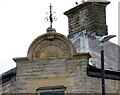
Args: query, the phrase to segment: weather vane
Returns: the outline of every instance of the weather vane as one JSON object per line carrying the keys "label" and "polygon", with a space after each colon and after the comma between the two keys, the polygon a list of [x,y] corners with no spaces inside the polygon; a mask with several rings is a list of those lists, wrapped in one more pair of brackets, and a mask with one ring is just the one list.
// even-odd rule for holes
{"label": "weather vane", "polygon": [[[50,27],[52,27],[53,20],[54,21],[58,20],[57,19],[55,15],[54,17],[53,14],[56,12],[52,13],[52,7],[51,2],[49,8],[50,6],[50,10],[49,17],[47,17],[49,16],[45,17],[46,22],[49,21],[50,21]],[[48,13],[47,12],[47,14],[48,14]]]}

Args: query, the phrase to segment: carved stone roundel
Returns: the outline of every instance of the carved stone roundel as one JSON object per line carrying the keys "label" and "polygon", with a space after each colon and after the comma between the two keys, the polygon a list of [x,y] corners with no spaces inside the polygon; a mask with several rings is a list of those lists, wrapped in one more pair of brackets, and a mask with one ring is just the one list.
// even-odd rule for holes
{"label": "carved stone roundel", "polygon": [[60,58],[65,58],[70,57],[70,52],[68,46],[62,41],[58,39],[53,39],[55,40],[44,40],[37,45],[33,53],[33,60],[45,59]]}

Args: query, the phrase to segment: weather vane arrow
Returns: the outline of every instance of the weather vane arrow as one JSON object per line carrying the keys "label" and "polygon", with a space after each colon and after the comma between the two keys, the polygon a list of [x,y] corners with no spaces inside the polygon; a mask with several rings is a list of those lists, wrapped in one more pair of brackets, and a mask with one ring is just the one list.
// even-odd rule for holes
{"label": "weather vane arrow", "polygon": [[49,17],[47,17],[49,16],[45,17],[46,22],[49,21],[50,21],[50,27],[52,27],[53,20],[54,21],[58,20],[57,19],[55,15],[54,17],[53,14],[56,12],[52,13],[52,7],[51,2],[49,8],[50,6],[50,10]]}

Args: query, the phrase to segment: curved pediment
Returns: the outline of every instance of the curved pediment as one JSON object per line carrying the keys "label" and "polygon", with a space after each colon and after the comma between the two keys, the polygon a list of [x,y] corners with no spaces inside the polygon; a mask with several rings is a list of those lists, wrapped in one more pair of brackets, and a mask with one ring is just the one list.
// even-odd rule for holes
{"label": "curved pediment", "polygon": [[31,45],[30,45],[27,56],[30,60],[34,60],[47,59],[62,58],[71,58],[73,55],[74,53],[75,55],[75,51],[71,43],[68,38],[61,34],[54,32],[49,32],[47,33],[42,35],[35,39]]}

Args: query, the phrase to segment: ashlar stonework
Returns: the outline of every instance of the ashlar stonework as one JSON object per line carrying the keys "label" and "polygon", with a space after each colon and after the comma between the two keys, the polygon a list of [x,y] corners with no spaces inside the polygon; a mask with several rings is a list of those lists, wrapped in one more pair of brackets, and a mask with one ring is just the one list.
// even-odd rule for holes
{"label": "ashlar stonework", "polygon": [[[71,9],[64,13],[68,16],[69,24],[69,36],[67,37],[59,33],[57,33],[55,29],[51,27],[47,28],[47,33],[44,34],[36,38],[31,44],[29,48],[27,53],[27,57],[25,57],[13,58],[13,59],[16,63],[16,68],[13,69],[8,71],[3,74],[2,75],[0,83],[0,94],[4,93],[8,93],[8,95],[11,93],[24,93],[28,93],[28,95],[34,95],[42,93],[40,92],[51,91],[56,91],[60,90],[65,92],[66,93],[88,93],[97,94],[102,92],[101,89],[101,77],[100,56],[100,52],[99,45],[98,41],[95,40],[91,38],[89,34],[90,34],[95,31],[96,35],[102,36],[107,35],[108,31],[107,30],[105,10],[106,5],[110,3],[108,2],[85,2]],[[106,93],[113,93],[120,94],[120,66],[118,58],[120,52],[117,49],[120,47],[110,42],[108,42],[105,46],[105,72],[106,82],[105,86],[106,90]],[[90,65],[90,59],[92,58],[93,59]],[[84,31],[82,30],[86,30],[86,32]]]}

